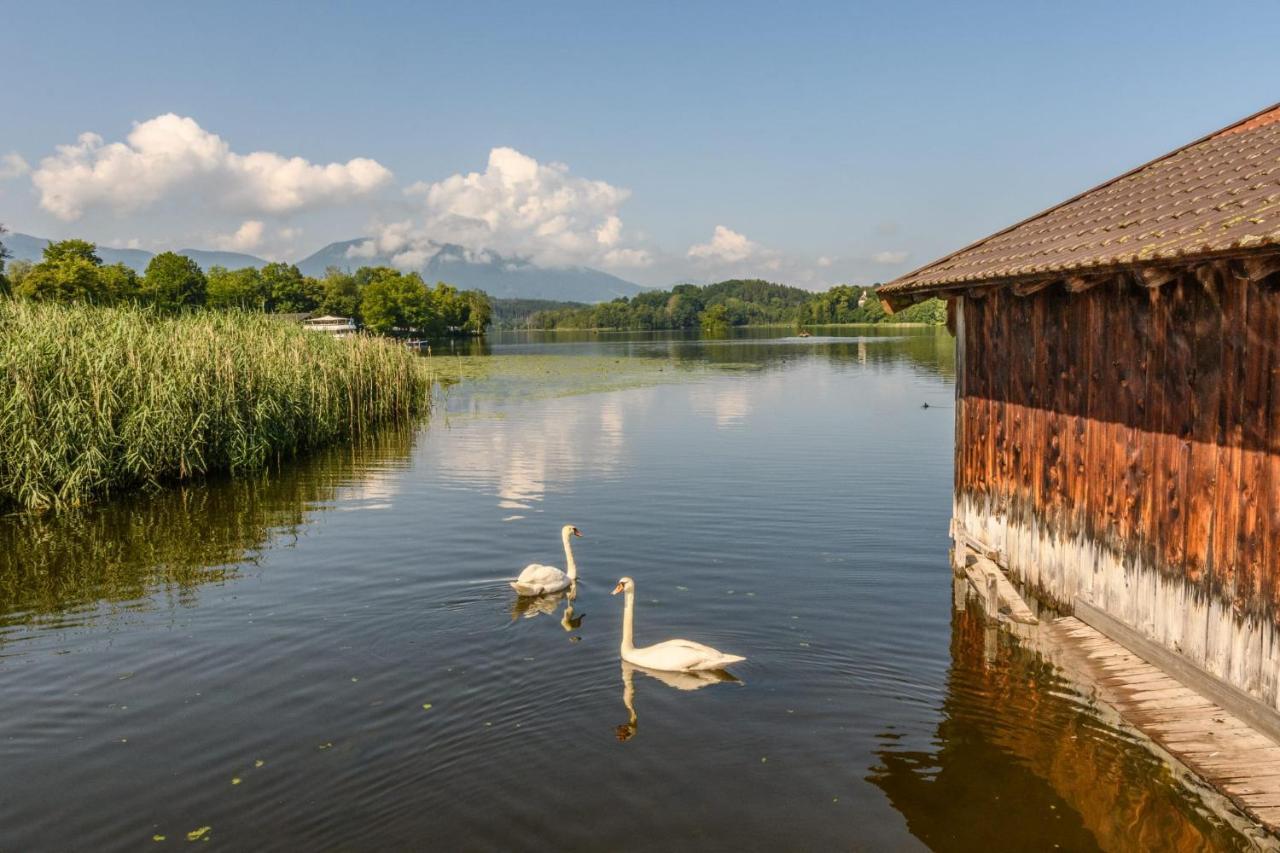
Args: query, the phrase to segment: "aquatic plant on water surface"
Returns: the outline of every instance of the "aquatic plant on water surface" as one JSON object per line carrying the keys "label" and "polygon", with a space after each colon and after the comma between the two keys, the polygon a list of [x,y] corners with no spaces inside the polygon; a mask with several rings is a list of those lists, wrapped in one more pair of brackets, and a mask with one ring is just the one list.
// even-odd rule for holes
{"label": "aquatic plant on water surface", "polygon": [[279,318],[248,312],[194,312],[167,317],[142,308],[52,304],[0,299],[0,504],[36,509],[72,506],[116,491],[197,477],[219,469],[237,472],[261,467],[269,461],[347,438],[379,423],[407,418],[429,408],[431,376],[425,362],[399,344],[375,337],[329,338]]}

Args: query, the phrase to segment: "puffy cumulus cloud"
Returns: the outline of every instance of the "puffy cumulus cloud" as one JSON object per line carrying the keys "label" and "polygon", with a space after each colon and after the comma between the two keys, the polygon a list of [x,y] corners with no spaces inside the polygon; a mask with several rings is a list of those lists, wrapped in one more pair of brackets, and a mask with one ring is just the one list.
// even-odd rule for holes
{"label": "puffy cumulus cloud", "polygon": [[216,248],[230,251],[245,252],[251,251],[257,248],[262,244],[265,232],[265,224],[259,220],[247,220],[232,234],[215,236],[212,243]]}
{"label": "puffy cumulus cloud", "polygon": [[191,118],[167,114],[136,124],[124,142],[106,143],[100,135],[84,132],[74,144],[58,146],[54,154],[43,159],[32,177],[43,208],[66,222],[79,218],[86,210],[105,207],[118,212],[143,209],[166,199],[181,197],[200,202],[212,202],[229,210],[276,214],[341,203],[372,192],[391,181],[391,172],[372,159],[356,158],[344,163],[314,164],[300,157],[288,157],[272,152],[235,153],[224,139],[206,130]]}
{"label": "puffy cumulus cloud", "polygon": [[5,180],[20,177],[26,174],[30,168],[28,163],[21,155],[16,152],[10,152],[0,156],[0,180]]}
{"label": "puffy cumulus cloud", "polygon": [[901,263],[906,260],[909,254],[907,251],[896,250],[892,251],[887,250],[878,252],[872,255],[872,260],[879,264],[886,264],[888,265]]}
{"label": "puffy cumulus cloud", "polygon": [[400,266],[416,267],[438,253],[443,245],[452,244],[478,255],[488,253],[524,260],[541,266],[560,267],[586,264],[619,267],[646,267],[652,260],[647,250],[627,245],[619,209],[631,193],[601,180],[592,180],[573,175],[565,164],[540,162],[510,147],[492,148],[484,171],[456,174],[436,182],[418,182],[405,192],[420,200],[423,210],[421,221],[391,223],[376,229],[376,237],[350,250],[351,257],[387,256]]}
{"label": "puffy cumulus cloud", "polygon": [[690,258],[719,263],[734,263],[758,257],[762,254],[761,247],[742,234],[722,225],[716,225],[711,240],[707,243],[691,245],[687,253]]}

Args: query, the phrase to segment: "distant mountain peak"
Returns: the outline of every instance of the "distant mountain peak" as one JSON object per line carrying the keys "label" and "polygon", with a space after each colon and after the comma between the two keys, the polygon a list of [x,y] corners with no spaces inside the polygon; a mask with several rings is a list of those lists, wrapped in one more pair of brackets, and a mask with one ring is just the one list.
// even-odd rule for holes
{"label": "distant mountain peak", "polygon": [[[442,280],[462,289],[479,289],[496,298],[542,299],[579,302],[601,302],[624,296],[629,297],[644,290],[641,286],[605,272],[587,267],[573,267],[560,269],[539,267],[522,258],[503,256],[491,250],[471,250],[457,244],[432,244],[435,253],[415,269],[428,281]],[[331,266],[353,271],[362,266],[395,266],[391,256],[380,254],[369,256],[352,250],[367,243],[368,237],[333,242],[296,264],[305,275],[320,276]]]}
{"label": "distant mountain peak", "polygon": [[[460,288],[482,290],[495,298],[516,299],[541,299],[565,302],[592,303],[633,296],[643,290],[641,286],[605,272],[587,267],[549,268],[539,267],[526,259],[501,255],[491,250],[471,250],[457,244],[432,244],[437,251],[416,269],[429,282],[441,280]],[[363,266],[394,266],[391,257],[379,254],[367,257],[352,250],[368,243],[368,237],[333,242],[295,264],[305,275],[321,277],[330,266],[352,271]],[[215,265],[233,269],[265,266],[269,261],[249,254],[225,251],[184,248],[176,252],[191,259],[206,270]],[[49,240],[17,232],[4,235],[3,242],[16,259],[39,262]],[[155,253],[139,249],[120,249],[98,244],[98,253],[106,264],[123,263],[141,273]]]}

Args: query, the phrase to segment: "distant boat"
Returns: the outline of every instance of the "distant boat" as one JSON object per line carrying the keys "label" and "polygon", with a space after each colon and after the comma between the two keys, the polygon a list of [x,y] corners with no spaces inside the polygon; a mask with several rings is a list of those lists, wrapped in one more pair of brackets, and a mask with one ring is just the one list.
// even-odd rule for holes
{"label": "distant boat", "polygon": [[811,333],[806,329],[803,329],[798,332],[798,337],[811,337]]}
{"label": "distant boat", "polygon": [[339,337],[351,335],[357,333],[357,326],[353,318],[324,315],[303,320],[304,327],[310,330],[326,333]]}

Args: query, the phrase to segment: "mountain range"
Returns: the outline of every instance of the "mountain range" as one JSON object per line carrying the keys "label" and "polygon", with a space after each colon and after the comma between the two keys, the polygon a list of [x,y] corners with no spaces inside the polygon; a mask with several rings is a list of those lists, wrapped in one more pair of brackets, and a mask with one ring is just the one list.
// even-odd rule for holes
{"label": "mountain range", "polygon": [[[437,253],[417,269],[428,283],[443,281],[460,288],[482,290],[495,298],[541,299],[590,303],[610,300],[622,296],[630,297],[644,290],[641,286],[590,267],[546,268],[488,251],[472,252],[456,245],[442,244],[434,247]],[[365,242],[363,238],[332,243],[295,263],[303,274],[320,278],[331,265],[351,271],[363,266],[392,266],[390,257],[379,255],[366,257],[351,255],[355,247]],[[181,248],[177,253],[192,259],[205,270],[216,265],[232,269],[264,266],[268,261],[250,254]],[[3,242],[15,259],[39,262],[49,240],[16,232],[4,235]],[[141,249],[115,248],[99,245],[98,254],[106,264],[122,263],[141,273],[154,254]]]}

